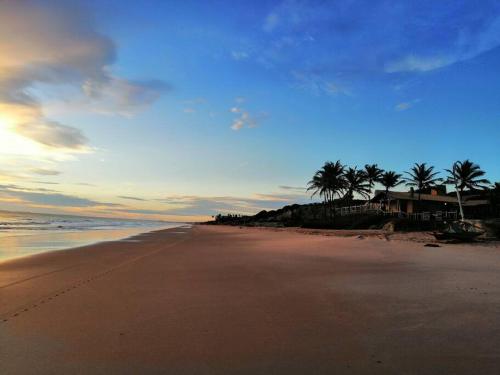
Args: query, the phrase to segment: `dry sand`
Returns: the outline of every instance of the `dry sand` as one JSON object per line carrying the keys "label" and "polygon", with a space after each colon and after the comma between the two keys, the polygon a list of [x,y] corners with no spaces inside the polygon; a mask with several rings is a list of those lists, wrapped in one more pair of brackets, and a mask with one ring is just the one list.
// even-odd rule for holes
{"label": "dry sand", "polygon": [[104,243],[71,250],[48,253],[0,263],[0,374],[142,374],[147,373],[194,374],[500,374],[500,249],[495,247],[452,245],[430,248],[416,242],[383,240],[371,237],[357,238],[318,236],[295,232],[223,227],[196,226],[192,229],[174,229],[145,234],[128,241]]}

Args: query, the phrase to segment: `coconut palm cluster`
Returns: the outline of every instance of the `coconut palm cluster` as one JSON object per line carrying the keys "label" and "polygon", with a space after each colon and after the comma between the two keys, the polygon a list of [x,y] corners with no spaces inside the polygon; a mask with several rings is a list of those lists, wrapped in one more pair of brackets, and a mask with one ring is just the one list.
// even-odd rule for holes
{"label": "coconut palm cluster", "polygon": [[312,196],[318,195],[322,197],[326,207],[333,209],[339,201],[344,205],[349,205],[353,200],[355,194],[369,201],[372,192],[376,183],[381,184],[385,189],[386,194],[392,189],[403,184],[412,188],[418,195],[419,200],[422,192],[433,187],[444,184],[453,186],[461,196],[467,190],[481,190],[492,188],[489,181],[484,177],[485,173],[479,165],[469,160],[455,162],[450,169],[445,169],[446,177],[439,177],[440,172],[435,170],[435,167],[426,163],[416,163],[407,171],[402,174],[389,170],[383,170],[376,164],[366,164],[362,169],[346,166],[338,160],[334,162],[325,162],[308,183],[308,191],[312,191]]}

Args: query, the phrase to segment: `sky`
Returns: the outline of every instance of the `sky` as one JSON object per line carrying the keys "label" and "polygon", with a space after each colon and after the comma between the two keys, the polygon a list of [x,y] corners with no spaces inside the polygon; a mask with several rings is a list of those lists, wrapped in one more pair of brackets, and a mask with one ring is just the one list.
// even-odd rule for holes
{"label": "sky", "polygon": [[500,1],[449,0],[389,1],[354,0],[318,1],[97,1],[41,1],[5,0],[0,3],[0,209],[7,210],[182,221],[200,220],[219,213],[251,213],[312,200],[304,188],[313,174],[327,159],[362,168],[367,162],[402,173],[416,162],[426,162],[441,170],[467,158],[479,164],[491,181],[500,181]]}

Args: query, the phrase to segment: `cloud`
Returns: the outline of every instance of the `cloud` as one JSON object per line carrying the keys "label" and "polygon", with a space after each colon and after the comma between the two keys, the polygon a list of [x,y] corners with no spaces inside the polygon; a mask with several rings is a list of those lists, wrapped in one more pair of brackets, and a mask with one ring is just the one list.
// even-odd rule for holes
{"label": "cloud", "polygon": [[73,184],[83,186],[93,187],[96,187],[97,185],[89,183],[83,182],[78,182]]}
{"label": "cloud", "polygon": [[233,51],[231,52],[231,56],[235,61],[245,60],[249,58],[249,54],[247,52],[243,51]]}
{"label": "cloud", "polygon": [[150,214],[187,215],[185,216],[196,215],[212,216],[221,213],[254,214],[262,210],[277,209],[289,204],[300,202],[303,203],[310,201],[304,194],[287,194],[274,193],[270,194],[255,194],[254,197],[238,197],[224,196],[214,197],[192,196],[171,196],[158,200],[170,206],[170,207],[163,210],[155,210]]}
{"label": "cloud", "polygon": [[42,145],[46,148],[68,152],[80,152],[85,149],[88,141],[81,131],[71,126],[53,121],[45,117],[42,104],[33,93],[33,88],[42,85],[61,85],[81,88],[81,92],[91,100],[99,100],[99,109],[112,111],[128,114],[154,102],[169,87],[161,81],[133,81],[113,76],[109,68],[116,58],[116,48],[111,39],[97,31],[92,15],[87,9],[76,2],[50,2],[5,0],[0,3],[0,113],[8,119],[13,131]]}
{"label": "cloud", "polygon": [[350,96],[351,94],[350,90],[349,90],[340,84],[323,77],[322,75],[304,71],[292,71],[292,76],[294,79],[294,84],[295,86],[310,92],[316,95],[323,95],[323,94],[335,96],[339,95],[343,95]]}
{"label": "cloud", "polygon": [[397,111],[405,111],[411,108],[421,100],[418,99],[414,99],[414,100],[397,104],[394,109]]}
{"label": "cloud", "polygon": [[118,196],[118,198],[120,198],[128,200],[142,201],[146,201],[145,199],[137,197],[129,196]]}
{"label": "cloud", "polygon": [[[186,107],[183,108],[183,112],[187,114],[191,114],[199,112],[204,112],[208,110],[206,105],[208,104],[208,100],[206,98],[202,97],[198,97],[196,98],[190,99],[182,101],[182,102]],[[212,112],[208,111],[208,115],[212,118],[213,116]]]}
{"label": "cloud", "polygon": [[56,170],[43,168],[32,168],[30,172],[38,175],[47,176],[53,176],[60,175],[61,173],[61,172]]}
{"label": "cloud", "polygon": [[238,119],[233,120],[233,122],[230,128],[233,130],[237,131],[242,129],[245,125],[244,121],[242,119],[238,118]]}
{"label": "cloud", "polygon": [[84,151],[88,150],[86,145],[88,140],[87,139],[80,130],[54,121],[47,121],[39,123],[37,122],[32,123],[30,122],[18,124],[15,128],[18,134],[22,135],[41,144],[50,148],[75,151]]}
{"label": "cloud", "polygon": [[47,181],[31,181],[29,182],[37,184],[53,185],[57,185],[61,184],[59,182]]}
{"label": "cloud", "polygon": [[400,103],[395,106],[395,110],[400,111],[404,111],[412,107],[412,104],[408,102],[403,102],[401,103]]}
{"label": "cloud", "polygon": [[[332,2],[317,0],[284,0],[271,7],[261,21],[265,37],[254,38],[255,62],[279,72],[289,71],[292,79],[296,81],[293,72],[305,72],[321,78],[321,82],[331,82],[341,87],[340,92],[333,87],[332,93],[341,93],[348,82],[350,87],[359,82],[370,80],[395,80],[402,74],[420,74],[449,66],[456,63],[469,60],[500,46],[500,3],[495,0],[486,0],[479,2],[457,1],[437,2],[433,0],[398,2],[357,0]],[[306,77],[303,84],[315,87],[316,92],[325,92],[323,84]]]}
{"label": "cloud", "polygon": [[0,199],[10,198],[14,198],[27,205],[58,207],[97,207],[101,206],[106,207],[120,207],[121,205],[112,203],[100,202],[94,200],[58,193],[48,189],[30,189],[10,184],[8,185],[0,185]]}
{"label": "cloud", "polygon": [[308,188],[302,187],[289,186],[285,185],[280,185],[279,188],[283,190],[290,190],[302,193],[305,193],[307,189]]}
{"label": "cloud", "polygon": [[388,73],[407,72],[425,72],[433,70],[444,67],[455,61],[450,57],[440,57],[436,56],[426,57],[418,57],[413,55],[409,55],[400,60],[392,61],[388,62],[385,67],[385,71]]}
{"label": "cloud", "polygon": [[[451,32],[455,31],[454,35],[447,35],[452,40],[453,44],[446,46],[442,46],[441,51],[436,52],[423,50],[420,54],[408,54],[401,58],[388,62],[385,67],[386,73],[417,72],[426,72],[445,67],[455,63],[471,59],[500,45],[500,20],[499,7],[493,8],[490,14],[480,14],[479,10],[481,7],[475,11],[474,17],[478,18],[472,24],[471,19],[465,19],[462,28],[456,31],[454,25],[445,25],[453,28],[453,30],[445,30]],[[488,9],[487,5],[484,9]]]}
{"label": "cloud", "polygon": [[256,115],[251,115],[250,112],[240,107],[232,107],[229,111],[234,114],[238,114],[238,117],[234,118],[232,123],[230,127],[233,130],[237,131],[242,129],[246,127],[249,128],[253,128],[257,127],[260,123],[268,117],[268,113],[262,112]]}
{"label": "cloud", "polygon": [[267,32],[271,32],[275,30],[278,25],[280,20],[278,15],[275,13],[271,13],[266,16],[265,21],[263,26],[263,30]]}
{"label": "cloud", "polygon": [[84,82],[82,86],[83,92],[90,98],[94,105],[94,111],[109,114],[117,114],[125,116],[131,116],[149,106],[161,97],[164,93],[173,90],[170,85],[162,81],[157,80],[141,81],[127,80],[114,77],[110,77],[106,82],[95,81],[91,79]]}

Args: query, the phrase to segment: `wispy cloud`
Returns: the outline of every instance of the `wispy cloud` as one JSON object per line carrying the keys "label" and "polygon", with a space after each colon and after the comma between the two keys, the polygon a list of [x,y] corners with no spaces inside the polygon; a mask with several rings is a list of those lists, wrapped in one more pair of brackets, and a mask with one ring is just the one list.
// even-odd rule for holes
{"label": "wispy cloud", "polygon": [[289,190],[304,193],[307,189],[308,188],[302,187],[290,186],[284,185],[280,185],[279,188],[283,190]]}
{"label": "wispy cloud", "polygon": [[76,151],[80,151],[84,152],[88,150],[87,144],[88,140],[79,129],[70,126],[64,125],[54,121],[49,121],[45,120],[44,122],[33,122],[19,123],[15,128],[18,134],[22,135],[44,146],[51,148],[76,152]]}
{"label": "wispy cloud", "polygon": [[231,54],[232,59],[237,60],[235,61],[245,60],[249,58],[249,53],[245,51],[232,51]]}
{"label": "wispy cloud", "polygon": [[99,104],[96,108],[103,111],[112,111],[122,114],[127,114],[150,104],[155,101],[168,86],[160,81],[133,81],[114,76],[109,69],[116,58],[116,48],[111,39],[97,31],[91,14],[85,7],[81,7],[75,2],[47,2],[6,0],[0,3],[0,111],[16,133],[31,140],[48,149],[69,152],[89,151],[88,140],[78,128],[45,118],[42,104],[33,93],[32,88],[40,84],[79,87],[85,96]]}
{"label": "wispy cloud", "polygon": [[129,200],[141,201],[145,201],[147,200],[142,198],[131,196],[125,196],[121,195],[123,196],[118,196],[118,198]]}
{"label": "wispy cloud", "polygon": [[345,95],[350,96],[351,94],[350,90],[343,85],[325,78],[321,75],[303,71],[292,71],[292,76],[294,80],[293,85],[300,88],[310,92],[316,95],[321,95],[323,94],[335,96],[340,95]]}
{"label": "wispy cloud", "polygon": [[60,175],[61,173],[60,171],[51,169],[43,168],[32,168],[30,172],[34,174],[45,176],[53,176]]}
{"label": "wispy cloud", "polygon": [[160,98],[163,94],[172,90],[172,86],[160,80],[146,80],[142,81],[134,80],[128,80],[111,76],[103,82],[97,80],[89,79],[83,83],[82,89],[88,99],[93,111],[106,114],[117,114],[123,116],[131,116],[148,107]]}
{"label": "wispy cloud", "polygon": [[14,199],[19,203],[29,206],[54,208],[67,207],[78,208],[87,207],[118,207],[121,205],[105,202],[101,202],[81,197],[58,193],[53,190],[40,188],[36,189],[29,189],[25,187],[10,184],[8,185],[0,185],[0,200],[10,199]]}
{"label": "wispy cloud", "polygon": [[405,111],[411,108],[421,100],[418,99],[413,99],[415,100],[404,102],[402,102],[396,105],[394,109],[397,111]]}
{"label": "wispy cloud", "polygon": [[231,129],[236,131],[240,130],[244,128],[254,128],[258,126],[264,120],[269,116],[266,112],[261,112],[257,114],[252,114],[247,110],[239,106],[233,106],[229,111],[237,116],[233,121],[230,127]]}
{"label": "wispy cloud", "polygon": [[[267,68],[274,68],[280,71],[310,71],[328,81],[338,82],[339,75],[345,79],[356,81],[388,79],[393,80],[398,73],[413,74],[425,73],[471,59],[500,46],[500,7],[497,1],[486,0],[476,4],[462,1],[441,3],[430,0],[423,0],[419,2],[401,2],[396,6],[391,2],[383,2],[359,0],[330,2],[311,0],[284,0],[272,7],[262,20],[262,28],[267,37],[255,41],[259,55],[256,61],[260,61]],[[324,91],[319,84],[318,92]]]}
{"label": "wispy cloud", "polygon": [[36,180],[32,181],[29,182],[36,184],[51,185],[60,185],[60,183],[59,182],[47,181],[43,181]]}
{"label": "wispy cloud", "polygon": [[279,15],[275,12],[270,12],[266,17],[263,26],[263,30],[267,32],[271,32],[275,30],[278,25],[279,25],[280,19]]}
{"label": "wispy cloud", "polygon": [[[208,110],[207,106],[209,102],[206,98],[202,97],[198,97],[190,99],[184,100],[183,99],[182,103],[185,107],[181,110],[187,114],[191,114],[199,112],[205,112]],[[209,112],[209,117],[210,115],[210,110]]]}
{"label": "wispy cloud", "polygon": [[419,57],[412,55],[410,55],[395,61],[391,61],[386,64],[385,69],[386,73],[409,72],[425,72],[433,70],[444,67],[452,63],[454,59],[450,57],[430,56],[432,57]]}
{"label": "wispy cloud", "polygon": [[200,215],[211,216],[220,213],[254,214],[262,210],[277,209],[289,204],[296,203],[304,203],[309,201],[307,197],[303,194],[261,193],[263,194],[256,194],[252,197],[243,197],[221,196],[208,197],[200,196],[171,196],[160,199],[159,201],[171,207],[162,210],[151,212],[151,214],[188,215]]}

